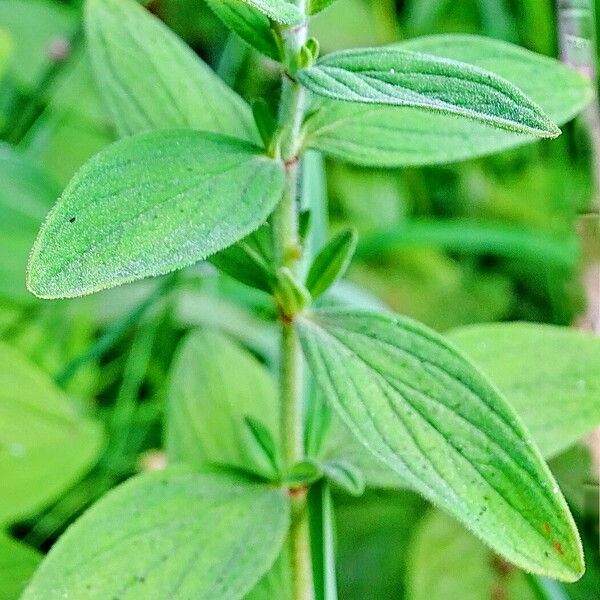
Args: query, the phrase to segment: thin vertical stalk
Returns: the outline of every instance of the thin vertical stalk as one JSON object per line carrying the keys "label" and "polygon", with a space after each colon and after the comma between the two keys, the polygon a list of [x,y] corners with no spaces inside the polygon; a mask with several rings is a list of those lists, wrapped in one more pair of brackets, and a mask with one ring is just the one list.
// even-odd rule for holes
{"label": "thin vertical stalk", "polygon": [[[294,70],[300,50],[307,40],[307,22],[291,28],[280,29],[285,52],[286,69],[282,77],[282,89],[277,137],[279,158],[284,162],[286,170],[286,188],[282,199],[273,216],[274,254],[278,267],[287,267],[294,273],[298,272],[302,252],[299,231],[298,183],[299,175],[299,154],[301,147],[301,130],[305,112],[306,95],[302,87],[294,78]],[[289,467],[305,458],[305,441],[304,366],[300,344],[293,323],[293,317],[282,313],[280,317],[281,337],[280,384],[280,420],[282,452],[285,466]],[[306,488],[290,490],[292,505],[292,522],[289,535],[292,576],[292,596],[294,600],[314,600],[314,591]],[[306,15],[306,0],[296,0],[296,5]]]}

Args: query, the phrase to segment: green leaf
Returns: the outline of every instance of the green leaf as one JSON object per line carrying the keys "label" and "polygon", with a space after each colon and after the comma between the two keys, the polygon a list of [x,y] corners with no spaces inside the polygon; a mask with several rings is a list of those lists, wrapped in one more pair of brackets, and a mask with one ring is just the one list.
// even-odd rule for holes
{"label": "green leaf", "polygon": [[240,140],[192,130],[172,130],[146,133],[119,141],[99,153],[75,175],[43,225],[32,251],[28,273],[28,289],[43,298],[74,297],[150,276],[165,274],[192,264],[233,244],[263,224],[281,197],[284,183],[284,172],[281,164],[262,155],[260,149]]}
{"label": "green leaf", "polygon": [[394,315],[333,309],[320,311],[298,321],[299,333],[309,365],[328,400],[354,434],[368,450],[394,470],[426,498],[452,514],[495,550],[512,562],[532,572],[572,581],[582,576],[583,560],[577,530],[556,482],[535,447],[531,445],[527,432],[504,399],[482,374],[438,335],[412,320]]}
{"label": "green leaf", "polygon": [[321,467],[326,478],[352,496],[359,496],[363,494],[365,490],[365,480],[361,471],[352,464],[344,461],[321,462]]}
{"label": "green leaf", "polygon": [[253,444],[256,448],[258,453],[261,453],[265,457],[272,469],[271,472],[275,478],[281,471],[281,461],[277,444],[270,430],[261,421],[245,415],[244,421]]}
{"label": "green leaf", "polygon": [[447,219],[420,218],[411,220],[391,229],[377,229],[362,237],[357,248],[357,257],[367,258],[390,251],[396,251],[408,248],[433,247],[463,254],[490,255],[504,258],[517,259],[549,267],[572,269],[580,258],[580,248],[576,234],[559,236],[524,225],[504,224],[466,219]]}
{"label": "green leaf", "polygon": [[285,267],[279,267],[277,274],[277,284],[274,293],[275,298],[280,309],[287,315],[294,315],[298,313],[310,303],[311,297],[307,289],[296,278],[289,268]]}
{"label": "green leaf", "polygon": [[330,288],[339,278],[343,277],[349,266],[356,248],[357,240],[357,232],[353,229],[346,229],[338,234],[330,240],[324,248],[318,253],[313,262],[307,275],[306,286],[313,298],[317,298]]}
{"label": "green leaf", "polygon": [[267,56],[275,60],[279,60],[280,52],[273,29],[269,20],[266,16],[249,5],[239,0],[206,0],[207,4],[225,25],[248,44]]}
{"label": "green leaf", "polygon": [[272,566],[281,550],[289,523],[289,504],[282,490],[249,483],[240,478],[213,473],[194,473],[176,469],[138,476],[110,492],[87,512],[63,535],[47,556],[23,595],[22,600],[61,600],[68,597],[80,600],[105,600],[124,596],[146,600],[188,600],[237,600],[243,598]]}
{"label": "green leaf", "polygon": [[273,439],[278,440],[277,389],[273,379],[263,366],[249,353],[228,338],[214,331],[196,330],[187,336],[178,350],[171,371],[168,392],[168,404],[166,422],[166,447],[170,460],[187,462],[196,467],[219,464],[241,469],[249,469],[268,476],[273,474],[271,461],[266,461],[263,454],[257,455],[247,441],[247,418],[262,423]]}
{"label": "green leaf", "polygon": [[396,47],[348,50],[331,54],[319,60],[314,66],[300,71],[296,76],[303,85],[318,95],[341,101],[420,108],[425,110],[462,116],[486,123],[502,129],[544,137],[557,137],[561,132],[545,113],[519,89],[508,81],[488,71],[466,63],[415,52]]}
{"label": "green leaf", "polygon": [[265,15],[270,19],[279,23],[287,25],[295,25],[300,24],[303,20],[303,15],[295,5],[287,0],[242,0]]}
{"label": "green leaf", "polygon": [[224,273],[249,286],[271,294],[275,280],[275,275],[266,259],[255,245],[256,240],[254,234],[238,243],[216,254],[209,259],[211,263]]}
{"label": "green leaf", "polygon": [[322,11],[328,7],[337,0],[309,0],[309,14],[312,15],[316,14]]}
{"label": "green leaf", "polygon": [[[307,145],[344,160],[362,165],[394,167],[401,166],[446,163],[486,155],[534,141],[532,137],[499,130],[479,122],[451,115],[438,114],[409,107],[385,107],[326,100],[322,100],[314,107],[319,109],[307,122]],[[545,111],[551,120],[560,125],[573,118],[589,102],[591,90],[588,81],[577,73],[556,61],[504,42],[471,35],[442,35],[415,39],[401,44],[399,48],[468,63],[495,73],[519,88]]]}
{"label": "green leaf", "polygon": [[36,569],[43,556],[36,550],[10,537],[4,533],[0,531],[0,600],[16,600],[20,595]]}
{"label": "green leaf", "polygon": [[75,482],[91,467],[102,449],[103,437],[100,427],[95,423],[82,417],[68,399],[45,374],[9,346],[0,343],[0,475],[3,491],[0,497],[0,524],[6,524],[30,516],[50,503]]}
{"label": "green leaf", "polygon": [[529,323],[499,323],[463,327],[449,333],[449,339],[490,377],[524,421],[544,456],[550,458],[562,452],[600,425],[600,340],[598,336],[561,327]]}
{"label": "green leaf", "polygon": [[59,189],[43,172],[7,145],[0,145],[0,180],[4,183],[0,187],[0,296],[11,301],[21,303],[30,303],[35,299],[26,291],[24,274],[31,247],[44,217],[59,193]]}
{"label": "green leaf", "polygon": [[250,107],[234,92],[173,33],[162,23],[134,0],[87,0],[85,16],[87,40],[99,89],[121,136],[157,129],[190,128],[246,138],[251,141],[258,141]]}
{"label": "green leaf", "polygon": [[461,598],[461,600],[490,600],[490,598],[501,598],[507,600],[538,600],[525,575],[496,557],[458,523],[439,511],[432,510],[420,523],[408,553],[407,579],[408,597],[412,600],[447,600],[451,598]]}

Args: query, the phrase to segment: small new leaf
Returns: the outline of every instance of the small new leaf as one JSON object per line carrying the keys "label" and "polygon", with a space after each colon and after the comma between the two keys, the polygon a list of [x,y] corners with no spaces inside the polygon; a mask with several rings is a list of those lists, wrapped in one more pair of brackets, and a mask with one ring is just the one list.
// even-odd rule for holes
{"label": "small new leaf", "polygon": [[329,241],[327,245],[321,250],[315,258],[309,271],[306,282],[306,286],[313,298],[317,298],[330,288],[335,282],[344,275],[349,266],[355,251],[357,242],[357,232],[353,229],[348,229],[341,232]]}
{"label": "small new leaf", "polygon": [[279,60],[281,52],[274,32],[268,17],[251,6],[240,0],[206,0],[208,5],[222,22],[248,44],[263,54],[275,60]]}
{"label": "small new leaf", "polygon": [[27,277],[28,288],[36,295],[46,298],[74,297],[150,276],[160,275],[188,266],[235,243],[263,224],[281,197],[284,183],[284,171],[281,164],[264,156],[259,148],[241,140],[192,130],[174,130],[147,133],[124,139],[106,148],[83,167],[74,177],[44,223],[32,250]]}
{"label": "small new leaf", "polygon": [[270,293],[273,288],[275,280],[275,276],[264,257],[252,246],[249,240],[242,240],[242,241],[216,254],[209,259],[211,263],[224,273],[246,285]]}
{"label": "small new leaf", "polygon": [[289,316],[297,314],[303,310],[310,302],[311,298],[310,294],[306,288],[296,279],[291,271],[286,267],[281,267],[277,273],[277,283],[275,291],[275,297],[280,308],[285,315]]}
{"label": "small new leaf", "polygon": [[544,111],[519,89],[508,81],[488,71],[469,64],[393,47],[342,51],[331,54],[318,61],[313,67],[301,71],[296,75],[303,85],[318,95],[341,101],[420,108],[446,114],[455,114],[519,133],[524,133],[542,137],[557,137],[561,132]]}
{"label": "small new leaf", "polygon": [[327,479],[337,486],[353,496],[359,496],[363,494],[366,486],[365,478],[360,470],[350,463],[343,461],[326,461],[321,464],[322,471]]}
{"label": "small new leaf", "polygon": [[583,572],[582,548],[575,525],[557,484],[515,413],[493,385],[460,354],[437,334],[412,320],[389,314],[329,309],[296,320],[304,352],[312,371],[328,400],[352,432],[373,455],[393,469],[421,494],[453,515],[506,559],[531,572],[567,581],[577,580]]}
{"label": "small new leaf", "polygon": [[126,596],[148,600],[188,600],[232,600],[244,598],[273,565],[282,548],[289,524],[289,502],[284,494],[276,488],[253,484],[239,477],[221,474],[189,472],[183,469],[173,469],[139,476],[112,490],[78,520],[52,548],[23,595],[22,600],[61,600],[68,597],[83,600],[104,600]]}
{"label": "small new leaf", "polygon": [[285,25],[295,25],[300,24],[303,20],[303,16],[299,9],[293,4],[285,0],[242,0],[246,3],[258,10],[272,20]]}
{"label": "small new leaf", "polygon": [[281,463],[278,448],[269,429],[265,426],[263,422],[247,415],[244,420],[248,433],[252,440],[255,447],[271,465],[273,469],[273,475],[275,476],[281,471]]}
{"label": "small new leaf", "polygon": [[318,13],[322,11],[326,8],[333,4],[337,0],[309,0],[309,14],[313,15]]}
{"label": "small new leaf", "polygon": [[277,127],[277,121],[266,101],[263,98],[255,100],[252,104],[252,108],[254,119],[264,145],[268,150],[270,149],[275,131]]}

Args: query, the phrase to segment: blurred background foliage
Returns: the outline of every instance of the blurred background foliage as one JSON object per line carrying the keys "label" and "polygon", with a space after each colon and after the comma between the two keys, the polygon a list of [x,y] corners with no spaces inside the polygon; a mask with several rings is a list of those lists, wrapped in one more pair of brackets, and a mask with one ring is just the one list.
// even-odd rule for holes
{"label": "blurred background foliage", "polygon": [[[69,178],[87,159],[116,138],[96,92],[87,61],[79,0],[0,0],[0,339],[23,352],[75,398],[81,410],[103,421],[108,434],[105,449],[94,471],[38,515],[11,527],[12,536],[45,551],[70,521],[102,493],[132,473],[161,463],[161,420],[168,372],[177,343],[190,328],[201,325],[220,328],[239,340],[269,365],[277,352],[270,299],[221,275],[206,264],[158,282],[148,281],[73,301],[40,302],[25,292],[24,274],[28,253],[42,219]],[[584,118],[564,126],[564,135],[556,141],[536,143],[487,158],[435,167],[388,170],[364,169],[329,160],[326,167],[330,228],[353,224],[362,237],[348,284],[338,291],[365,305],[382,303],[442,331],[464,324],[518,319],[572,326],[586,310],[585,267],[598,258],[592,143]],[[548,592],[535,590],[450,521],[432,511],[411,492],[370,492],[360,500],[339,499],[338,518],[341,599],[426,598],[458,598],[478,600],[527,600]],[[554,0],[342,0],[314,19],[314,32],[325,52],[346,47],[384,44],[429,33],[454,32],[476,33],[513,42],[548,56],[559,56],[558,19]],[[275,106],[278,96],[278,73],[274,65],[230,36],[201,0],[152,0],[147,6],[193,47],[231,85],[248,100],[264,96]],[[567,599],[596,600],[600,597],[598,556],[594,549],[596,514],[589,457],[583,447],[555,460],[555,468],[587,537],[589,574],[580,586],[569,586]],[[452,582],[420,584],[431,566],[424,558],[429,544],[451,572],[453,562],[442,554],[471,556],[460,592],[453,593]],[[582,11],[583,44],[593,44],[593,13]],[[17,592],[0,590],[0,600],[14,598]]]}

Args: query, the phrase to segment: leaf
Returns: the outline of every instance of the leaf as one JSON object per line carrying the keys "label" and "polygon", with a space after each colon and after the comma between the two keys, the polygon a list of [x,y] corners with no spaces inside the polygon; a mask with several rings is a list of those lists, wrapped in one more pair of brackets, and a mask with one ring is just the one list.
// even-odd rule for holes
{"label": "leaf", "polygon": [[41,560],[42,556],[38,551],[17,540],[13,539],[4,533],[0,532],[0,600],[16,600],[33,574]]}
{"label": "leaf", "polygon": [[211,263],[224,273],[245,284],[268,293],[272,292],[275,276],[266,259],[254,245],[254,235],[216,254],[209,259]]}
{"label": "leaf", "polygon": [[396,251],[407,248],[433,247],[464,254],[468,253],[524,260],[540,265],[572,269],[579,259],[580,251],[577,235],[559,236],[542,231],[537,231],[526,225],[504,224],[466,219],[444,219],[418,218],[389,229],[378,229],[362,237],[357,248],[357,256],[364,258],[372,257],[390,251]]}
{"label": "leaf", "polygon": [[312,371],[328,400],[354,434],[368,450],[394,470],[426,498],[452,514],[495,550],[513,563],[532,572],[572,581],[582,576],[583,560],[577,531],[560,490],[521,423],[503,398],[481,373],[438,335],[412,320],[394,315],[332,309],[315,312],[311,317],[298,319],[298,327],[305,354]]}
{"label": "leaf", "polygon": [[321,59],[313,66],[298,72],[297,77],[302,84],[316,94],[336,100],[363,103],[412,107],[470,118],[499,128],[542,137],[557,137],[561,132],[545,113],[519,89],[508,81],[486,70],[465,63],[395,47],[348,50],[331,54]]}
{"label": "leaf", "polygon": [[346,229],[333,237],[317,255],[314,260],[307,275],[306,286],[313,298],[320,296],[332,286],[339,278],[343,277],[349,266],[356,248],[357,240],[357,232],[353,229]]}
{"label": "leaf", "polygon": [[[383,107],[321,99],[314,108],[319,109],[307,122],[307,145],[341,159],[361,165],[391,167],[445,163],[482,156],[531,142],[533,137],[500,130],[475,121],[450,115],[438,114],[409,107]],[[552,121],[560,125],[571,119],[586,106],[590,98],[590,83],[577,73],[556,61],[504,42],[471,35],[441,35],[421,38],[402,43],[399,48],[464,62],[493,72],[514,84],[543,109]]]}
{"label": "leaf", "polygon": [[407,584],[409,600],[446,600],[450,598],[460,598],[464,600],[489,600],[493,598],[501,598],[507,600],[538,600],[534,591],[530,588],[525,575],[495,556],[459,524],[439,511],[432,510],[419,525],[408,553]]}
{"label": "leaf", "polygon": [[0,188],[0,296],[11,301],[21,303],[31,303],[34,298],[26,291],[24,274],[30,250],[43,219],[59,192],[54,183],[41,171],[9,146],[0,144],[0,180],[4,183]]}
{"label": "leaf", "polygon": [[309,0],[309,14],[312,15],[316,14],[322,11],[327,8],[337,0]]}
{"label": "leaf", "polygon": [[247,443],[247,419],[260,422],[275,440],[279,440],[278,433],[277,401],[278,395],[274,380],[262,365],[248,352],[222,334],[208,330],[195,330],[187,336],[178,350],[172,366],[168,391],[168,402],[165,439],[170,461],[184,461],[196,467],[204,467],[211,464],[219,464],[241,469],[250,469],[260,473],[272,475],[271,464],[255,454]]}
{"label": "leaf", "polygon": [[362,472],[349,462],[342,461],[321,462],[322,469],[326,477],[335,485],[349,494],[355,496],[359,496],[363,494],[365,490],[365,481]]}
{"label": "leaf", "polygon": [[311,301],[311,296],[307,289],[297,280],[295,276],[288,267],[280,267],[277,272],[277,284],[274,292],[274,296],[281,311],[285,314],[290,315],[294,315],[302,311]]}
{"label": "leaf", "polygon": [[286,0],[242,0],[259,11],[274,21],[287,25],[295,25],[300,24],[303,20],[303,16],[299,9],[292,3]]}
{"label": "leaf", "polygon": [[225,25],[248,44],[267,56],[275,60],[279,60],[280,52],[273,29],[269,20],[266,16],[249,5],[239,0],[206,0],[207,4]]}
{"label": "leaf", "polygon": [[307,453],[321,465],[352,465],[358,472],[354,477],[348,472],[346,491],[353,495],[360,495],[365,485],[371,488],[382,489],[408,488],[407,482],[388,466],[376,458],[371,454],[364,451],[364,447],[356,438],[340,418],[325,401],[322,393],[311,379],[311,393],[308,412],[307,437]]}
{"label": "leaf", "polygon": [[32,515],[50,503],[75,482],[93,465],[103,447],[103,437],[100,427],[95,423],[79,415],[71,403],[46,375],[12,348],[0,343],[0,478],[3,490],[0,500],[0,524],[8,524]]}
{"label": "leaf", "polygon": [[80,518],[60,539],[50,552],[23,595],[22,600],[61,600],[68,597],[80,600],[101,600],[124,597],[152,600],[188,600],[238,600],[248,593],[273,564],[282,547],[289,523],[289,504],[281,490],[249,483],[242,478],[213,473],[194,473],[176,469],[140,475],[111,491]]}
{"label": "leaf", "polygon": [[233,244],[263,224],[281,197],[284,183],[284,172],[281,164],[262,155],[259,148],[240,140],[197,131],[173,130],[146,133],[119,141],[99,153],[75,175],[43,225],[32,251],[27,278],[29,290],[43,298],[72,297],[90,293],[146,277],[164,274],[192,264]]}
{"label": "leaf", "polygon": [[121,136],[157,129],[190,128],[246,138],[250,141],[258,141],[250,107],[234,92],[173,33],[169,29],[134,0],[88,0],[85,13],[87,41],[97,82],[110,114]]}
{"label": "leaf", "polygon": [[546,458],[558,455],[600,425],[600,338],[595,335],[555,326],[529,323],[499,323],[464,327],[449,332],[449,339],[490,377],[526,424],[533,438]]}

